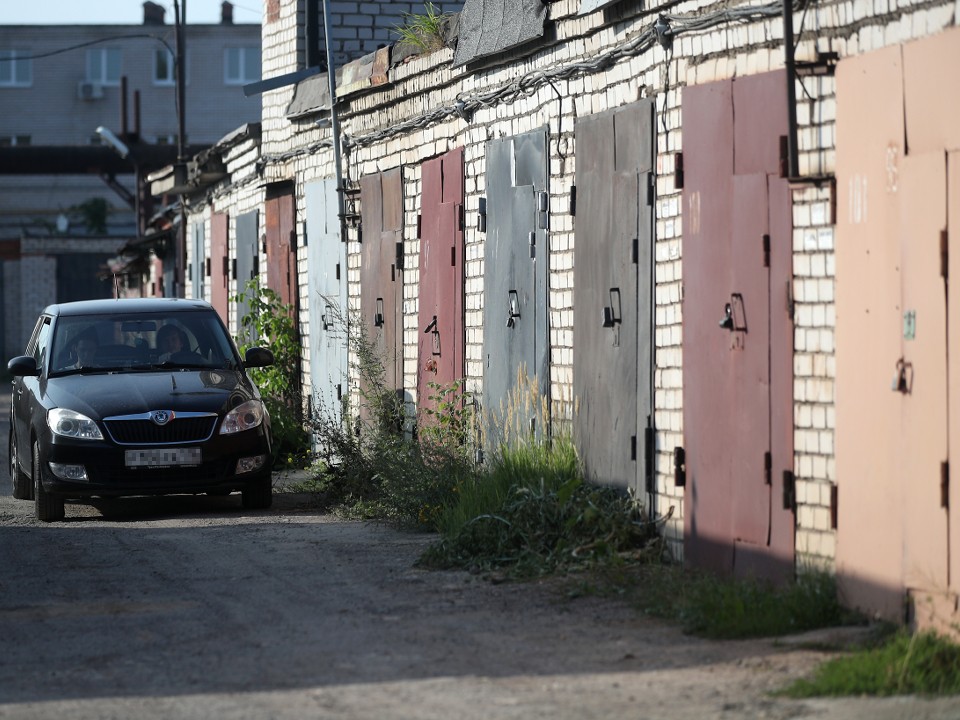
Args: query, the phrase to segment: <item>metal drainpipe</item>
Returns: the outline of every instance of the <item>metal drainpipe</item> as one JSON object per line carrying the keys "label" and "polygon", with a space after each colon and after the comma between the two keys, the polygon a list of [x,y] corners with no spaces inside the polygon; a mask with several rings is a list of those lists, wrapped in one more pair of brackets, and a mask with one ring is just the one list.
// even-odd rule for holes
{"label": "metal drainpipe", "polygon": [[787,142],[788,161],[787,176],[789,180],[799,177],[798,162],[796,101],[796,73],[794,55],[793,6],[792,0],[783,0],[783,17],[785,65],[786,75],[788,133]]}
{"label": "metal drainpipe", "polygon": [[[186,21],[186,0],[180,0],[184,8],[181,15],[179,0],[173,0],[175,16],[177,117],[178,122],[177,157],[177,166],[185,169],[185,98],[184,25]],[[185,278],[187,259],[187,222],[185,204],[185,196],[180,193],[180,230],[178,237],[177,267],[175,271],[176,285],[174,292],[174,297],[185,297]],[[179,176],[175,170],[175,179]]]}
{"label": "metal drainpipe", "polygon": [[333,147],[335,177],[338,201],[338,211],[339,231],[341,242],[346,241],[344,220],[345,212],[345,205],[341,166],[340,137],[340,130],[336,104],[336,89],[335,70],[330,35],[330,19],[331,15],[329,0],[323,0],[324,26],[324,36],[327,65],[328,83],[331,107],[331,127]]}

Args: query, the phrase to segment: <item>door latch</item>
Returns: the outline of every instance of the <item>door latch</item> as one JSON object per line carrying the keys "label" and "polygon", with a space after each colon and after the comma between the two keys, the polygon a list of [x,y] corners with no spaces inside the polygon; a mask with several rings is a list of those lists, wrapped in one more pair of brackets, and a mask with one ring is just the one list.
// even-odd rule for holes
{"label": "door latch", "polygon": [[913,373],[912,363],[907,362],[901,357],[896,364],[896,368],[895,375],[891,384],[891,390],[905,394],[910,394],[912,389]]}
{"label": "door latch", "polygon": [[513,329],[516,325],[516,321],[521,318],[521,314],[519,311],[519,298],[518,291],[514,290],[510,290],[508,293],[508,317],[506,323],[506,327]]}

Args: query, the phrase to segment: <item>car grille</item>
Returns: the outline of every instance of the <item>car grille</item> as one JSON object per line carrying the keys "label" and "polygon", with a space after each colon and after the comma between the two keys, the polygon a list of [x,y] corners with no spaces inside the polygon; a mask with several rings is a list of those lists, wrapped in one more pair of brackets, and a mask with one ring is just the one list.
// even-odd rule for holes
{"label": "car grille", "polygon": [[204,442],[212,436],[217,420],[217,415],[210,413],[178,413],[164,425],[158,425],[150,419],[150,413],[134,415],[105,418],[104,422],[107,430],[114,442],[121,445],[159,445]]}

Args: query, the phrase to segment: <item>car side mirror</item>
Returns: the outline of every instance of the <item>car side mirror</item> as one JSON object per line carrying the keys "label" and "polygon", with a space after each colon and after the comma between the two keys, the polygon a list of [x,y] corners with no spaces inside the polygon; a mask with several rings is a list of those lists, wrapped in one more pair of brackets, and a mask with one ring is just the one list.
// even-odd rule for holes
{"label": "car side mirror", "polygon": [[41,373],[33,356],[19,356],[10,360],[6,366],[11,375],[16,376],[37,376]]}
{"label": "car side mirror", "polygon": [[274,355],[270,349],[256,347],[247,349],[245,355],[245,367],[261,367],[273,365],[275,361]]}

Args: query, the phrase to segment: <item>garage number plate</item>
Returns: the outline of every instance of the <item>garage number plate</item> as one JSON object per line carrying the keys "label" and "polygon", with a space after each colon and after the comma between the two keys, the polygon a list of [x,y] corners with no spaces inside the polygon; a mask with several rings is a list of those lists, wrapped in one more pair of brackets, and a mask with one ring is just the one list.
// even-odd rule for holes
{"label": "garage number plate", "polygon": [[125,466],[130,467],[152,467],[191,466],[200,465],[202,461],[201,448],[174,448],[139,450],[125,450]]}

